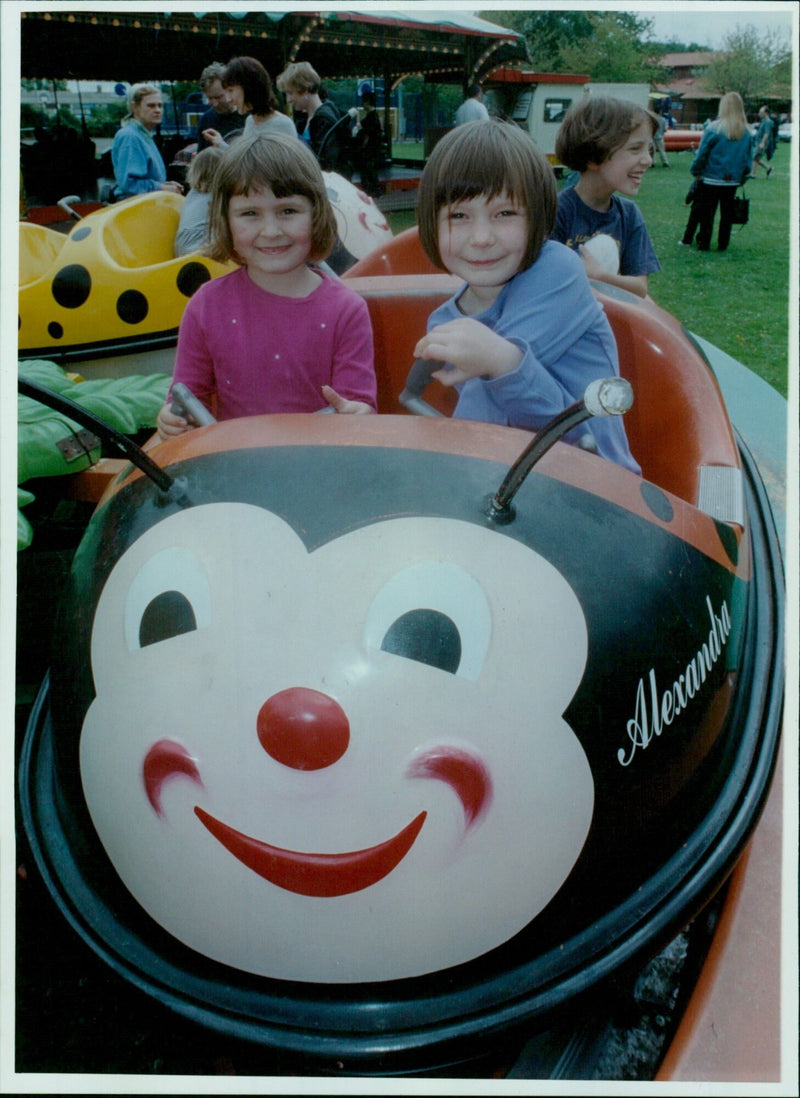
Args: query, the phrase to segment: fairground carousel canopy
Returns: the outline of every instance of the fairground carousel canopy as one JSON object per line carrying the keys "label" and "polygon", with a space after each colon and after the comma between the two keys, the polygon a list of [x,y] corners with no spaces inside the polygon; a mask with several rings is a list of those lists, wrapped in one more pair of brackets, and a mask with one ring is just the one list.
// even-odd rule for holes
{"label": "fairground carousel canopy", "polygon": [[21,13],[21,75],[25,78],[90,79],[134,82],[143,79],[196,80],[207,63],[243,55],[256,56],[274,77],[291,61],[306,60],[327,80],[372,73],[382,76],[391,86],[405,75],[420,73],[430,82],[465,83],[478,79],[499,66],[531,62],[523,35],[467,13],[409,9],[392,11],[374,9],[316,12],[203,12],[119,11],[110,5],[108,10],[29,10]]}

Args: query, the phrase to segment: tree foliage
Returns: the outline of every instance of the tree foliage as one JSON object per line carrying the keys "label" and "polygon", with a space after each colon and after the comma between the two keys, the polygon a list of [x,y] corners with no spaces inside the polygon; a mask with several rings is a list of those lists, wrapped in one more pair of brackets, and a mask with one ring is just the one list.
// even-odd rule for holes
{"label": "tree foliage", "polygon": [[88,130],[91,136],[108,137],[113,137],[127,111],[126,99],[121,101],[97,107],[87,117]]}
{"label": "tree foliage", "polygon": [[761,36],[753,25],[742,27],[738,25],[723,41],[723,49],[710,60],[706,75],[706,83],[722,94],[731,91],[739,91],[746,105],[752,109],[760,99],[769,97],[788,98],[791,94],[791,51],[780,34],[769,30]]}
{"label": "tree foliage", "polygon": [[652,22],[624,12],[590,13],[591,34],[586,38],[562,47],[560,59],[565,71],[586,72],[593,81],[614,82],[651,83],[662,74],[662,70],[652,59],[652,48],[645,36]]}
{"label": "tree foliage", "polygon": [[652,40],[650,43],[650,51],[654,57],[661,57],[666,54],[676,53],[697,52],[709,52],[709,45],[703,45],[694,41],[688,43],[676,38],[672,38],[668,40]]}
{"label": "tree foliage", "polygon": [[595,80],[609,82],[650,82],[656,73],[651,57],[654,51],[650,38],[652,21],[633,12],[619,11],[594,12],[587,10],[523,10],[485,13],[491,20],[525,35],[535,69],[542,71],[585,73]]}
{"label": "tree foliage", "polygon": [[165,104],[172,101],[181,102],[187,99],[190,94],[199,90],[199,86],[196,82],[188,81],[173,81],[171,82],[164,82],[159,85],[162,95]]}
{"label": "tree foliage", "polygon": [[542,71],[559,71],[561,49],[591,36],[590,13],[584,11],[540,10],[515,10],[506,12],[493,11],[482,13],[490,20],[524,35],[529,48],[535,69]]}

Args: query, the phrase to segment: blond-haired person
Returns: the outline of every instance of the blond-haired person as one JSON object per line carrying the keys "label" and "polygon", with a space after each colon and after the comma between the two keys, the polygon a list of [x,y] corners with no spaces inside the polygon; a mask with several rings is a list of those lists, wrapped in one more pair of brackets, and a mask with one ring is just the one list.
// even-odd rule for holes
{"label": "blond-haired person", "polygon": [[724,251],[728,247],[733,221],[733,201],[737,188],[752,172],[754,140],[748,128],[742,99],[738,92],[727,92],[720,100],[717,119],[707,126],[690,168],[691,174],[699,182],[692,202],[692,208],[681,243],[690,246],[696,227],[698,250],[709,251],[716,212],[720,207],[720,220],[718,232],[718,251]]}
{"label": "blond-haired person", "polygon": [[346,124],[343,120],[343,113],[332,100],[321,98],[321,78],[308,62],[297,62],[287,66],[277,79],[276,83],[295,112],[304,116],[306,120],[300,136],[311,148],[318,160],[322,169],[326,171],[337,172],[347,171],[346,157],[342,141]]}
{"label": "blond-haired person", "polygon": [[217,166],[226,146],[209,146],[197,153],[192,161],[187,174],[187,183],[190,189],[181,207],[179,224],[174,243],[174,255],[178,257],[206,248],[210,242],[209,216],[212,193],[212,184]]}
{"label": "blond-haired person", "polygon": [[163,114],[163,101],[161,91],[152,84],[140,83],[132,86],[128,94],[129,113],[124,119],[114,138],[111,155],[115,178],[113,196],[115,200],[160,190],[183,193],[183,186],[178,182],[168,180],[165,164],[155,141],[155,129],[160,124]]}

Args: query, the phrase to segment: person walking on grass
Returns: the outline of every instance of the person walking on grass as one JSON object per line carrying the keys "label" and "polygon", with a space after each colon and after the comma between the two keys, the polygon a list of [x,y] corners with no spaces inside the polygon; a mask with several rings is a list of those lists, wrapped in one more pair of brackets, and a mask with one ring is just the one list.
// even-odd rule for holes
{"label": "person walking on grass", "polygon": [[759,123],[755,139],[755,150],[753,160],[753,175],[757,174],[755,169],[759,167],[764,169],[767,179],[772,173],[772,167],[768,163],[764,163],[764,159],[771,160],[774,149],[774,124],[769,112],[768,107],[764,105],[759,109],[758,116]]}
{"label": "person walking on grass", "polygon": [[697,248],[702,251],[709,251],[716,212],[720,207],[720,220],[718,234],[718,251],[724,251],[728,247],[733,221],[733,201],[737,189],[751,173],[753,168],[753,138],[748,128],[742,99],[738,92],[728,92],[721,98],[717,119],[706,127],[690,168],[692,176],[698,181],[693,196],[689,219],[680,244],[690,246],[697,229]]}
{"label": "person walking on grass", "polygon": [[666,154],[664,136],[668,126],[667,120],[662,111],[660,104],[656,104],[654,113],[657,115],[659,125],[657,130],[653,133],[653,140],[654,152],[658,155],[660,164],[666,168],[670,167]]}

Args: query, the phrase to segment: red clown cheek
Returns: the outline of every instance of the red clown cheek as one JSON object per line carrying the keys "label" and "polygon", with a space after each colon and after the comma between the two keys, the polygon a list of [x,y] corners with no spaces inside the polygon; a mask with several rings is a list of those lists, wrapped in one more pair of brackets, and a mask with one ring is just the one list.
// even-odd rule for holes
{"label": "red clown cheek", "polygon": [[451,746],[440,746],[427,751],[412,761],[406,773],[409,778],[433,778],[449,784],[462,802],[467,829],[477,822],[490,805],[492,797],[492,782],[487,768],[481,759],[469,751]]}
{"label": "red clown cheek", "polygon": [[161,801],[162,788],[165,782],[175,777],[183,775],[202,787],[203,784],[195,760],[184,746],[174,741],[163,739],[154,744],[148,751],[143,763],[142,774],[146,792],[149,802],[159,816],[164,816]]}

